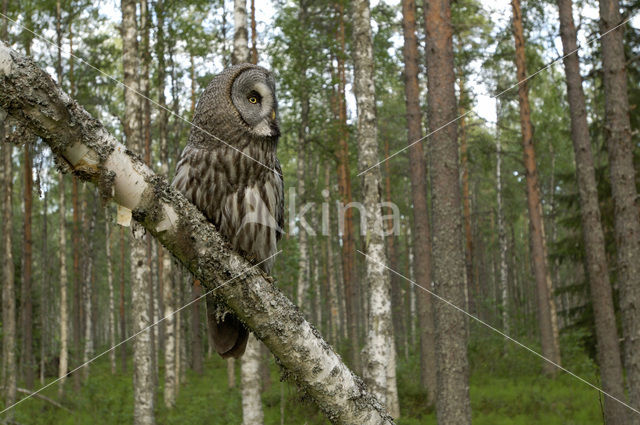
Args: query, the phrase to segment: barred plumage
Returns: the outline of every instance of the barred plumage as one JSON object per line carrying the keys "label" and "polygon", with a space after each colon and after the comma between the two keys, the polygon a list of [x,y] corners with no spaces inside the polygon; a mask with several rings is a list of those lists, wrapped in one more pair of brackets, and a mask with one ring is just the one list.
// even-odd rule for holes
{"label": "barred plumage", "polygon": [[[233,248],[258,263],[274,255],[276,251],[276,243],[281,235],[284,218],[284,189],[280,164],[276,156],[279,133],[277,122],[277,103],[275,95],[275,83],[270,73],[263,68],[248,64],[242,64],[230,68],[215,77],[204,92],[197,106],[190,138],[177,165],[175,177],[172,184],[194,203],[229,241]],[[248,333],[240,321],[215,302],[214,297],[207,297],[208,314],[216,351],[223,357],[239,357],[245,350]],[[271,258],[259,265],[265,272],[269,273],[275,260]]]}

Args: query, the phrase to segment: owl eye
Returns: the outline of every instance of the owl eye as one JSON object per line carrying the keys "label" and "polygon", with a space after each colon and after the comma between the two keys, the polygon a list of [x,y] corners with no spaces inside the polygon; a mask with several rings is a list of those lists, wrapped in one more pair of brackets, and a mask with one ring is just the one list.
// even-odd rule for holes
{"label": "owl eye", "polygon": [[254,91],[250,93],[247,98],[248,100],[251,104],[255,104],[260,103],[261,99],[261,96],[257,93]]}

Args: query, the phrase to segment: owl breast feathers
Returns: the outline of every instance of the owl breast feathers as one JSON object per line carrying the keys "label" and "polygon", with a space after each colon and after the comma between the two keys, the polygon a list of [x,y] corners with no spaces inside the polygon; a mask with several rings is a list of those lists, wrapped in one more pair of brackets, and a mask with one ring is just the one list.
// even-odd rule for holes
{"label": "owl breast feathers", "polygon": [[[186,196],[228,240],[234,249],[259,265],[268,274],[273,265],[277,242],[281,236],[284,219],[284,190],[281,167],[276,155],[279,133],[274,79],[266,69],[248,64],[242,64],[227,69],[213,78],[198,103],[189,140],[178,162],[172,185]],[[248,333],[243,324],[212,297],[208,295],[207,302],[209,322],[216,351],[223,357],[239,357],[245,350]]]}

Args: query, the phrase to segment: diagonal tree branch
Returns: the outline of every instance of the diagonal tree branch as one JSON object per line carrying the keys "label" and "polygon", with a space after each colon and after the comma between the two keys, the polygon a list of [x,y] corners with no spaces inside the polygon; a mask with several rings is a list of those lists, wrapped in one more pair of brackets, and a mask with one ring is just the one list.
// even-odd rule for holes
{"label": "diagonal tree branch", "polygon": [[248,326],[267,346],[287,370],[292,380],[311,397],[334,424],[393,424],[393,420],[375,398],[366,389],[362,381],[345,366],[341,359],[304,318],[293,304],[273,285],[272,280],[231,249],[228,244],[198,210],[168,184],[165,179],[156,175],[137,156],[122,145],[93,117],[59,88],[49,75],[28,58],[12,50],[0,42],[0,108],[30,129],[49,145],[57,157],[60,168],[97,185],[104,199],[111,200],[133,211],[133,218],[139,222],[209,289],[236,276],[230,283],[219,288],[216,293]]}

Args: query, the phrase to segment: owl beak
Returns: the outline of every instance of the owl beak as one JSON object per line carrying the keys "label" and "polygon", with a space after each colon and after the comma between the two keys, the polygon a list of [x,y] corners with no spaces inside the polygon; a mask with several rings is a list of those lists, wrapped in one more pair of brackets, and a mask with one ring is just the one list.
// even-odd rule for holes
{"label": "owl beak", "polygon": [[271,114],[271,118],[274,122],[276,118],[276,114],[275,110],[272,110]]}

